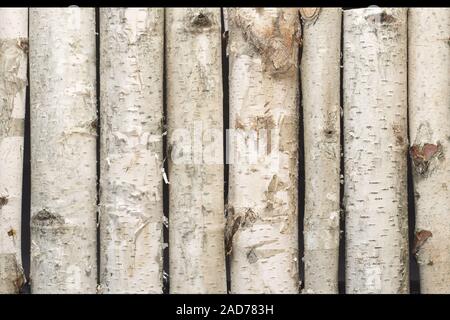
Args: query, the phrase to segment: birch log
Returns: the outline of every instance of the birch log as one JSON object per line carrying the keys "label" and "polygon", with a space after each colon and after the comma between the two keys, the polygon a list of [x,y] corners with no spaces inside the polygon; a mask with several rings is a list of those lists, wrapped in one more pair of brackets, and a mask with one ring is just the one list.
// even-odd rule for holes
{"label": "birch log", "polygon": [[23,274],[21,254],[21,215],[22,193],[23,158],[24,125],[25,107],[25,97],[27,82],[28,32],[28,8],[0,8],[0,15],[0,294],[13,293],[18,293],[23,284],[25,279]]}
{"label": "birch log", "polygon": [[298,260],[298,233],[297,184],[299,101],[298,53],[300,29],[298,14],[298,9],[266,8],[228,9],[230,78],[230,128],[234,130],[234,134],[230,141],[230,185],[228,205],[227,243],[231,250],[231,293],[299,293]]}
{"label": "birch log", "polygon": [[450,199],[450,58],[450,8],[411,8],[409,12],[409,112],[411,145],[410,150],[413,166],[413,175],[415,194],[416,216],[416,230],[413,249],[420,267],[420,287],[422,293],[450,293],[450,226],[448,222]]}
{"label": "birch log", "polygon": [[100,35],[101,59],[100,63],[101,99],[100,117],[101,121],[101,199],[100,204],[101,282],[103,293],[162,293],[162,241],[163,208],[161,167],[163,158],[162,154],[163,76],[163,58],[164,8],[100,8]]}
{"label": "birch log", "polygon": [[30,8],[30,46],[31,148],[31,288],[33,293],[95,293],[97,281],[96,242],[96,77],[95,42],[95,12],[93,8]]}
{"label": "birch log", "polygon": [[222,82],[220,9],[185,9],[166,9],[167,69],[167,84],[169,160],[170,199],[169,214],[170,289],[170,293],[226,293],[224,238],[224,195]]}
{"label": "birch log", "polygon": [[405,293],[409,292],[408,275],[407,191],[407,67],[406,24],[408,11],[404,8],[370,8],[364,9],[347,10],[344,14],[344,138],[346,233],[346,293]]}
{"label": "birch log", "polygon": [[303,45],[301,67],[302,103],[304,116],[305,188],[304,254],[305,270],[305,293],[338,293],[339,224],[340,210],[339,204],[340,188],[340,64],[341,22],[342,9],[338,8],[306,8],[301,10],[303,23]]}

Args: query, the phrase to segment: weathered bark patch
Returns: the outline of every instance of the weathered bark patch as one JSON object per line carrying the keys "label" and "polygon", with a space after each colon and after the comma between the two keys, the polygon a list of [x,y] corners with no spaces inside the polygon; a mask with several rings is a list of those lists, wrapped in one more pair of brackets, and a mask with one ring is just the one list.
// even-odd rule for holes
{"label": "weathered bark patch", "polygon": [[19,293],[21,289],[25,283],[25,278],[16,258],[16,255],[12,253],[6,253],[4,254],[0,254],[0,287],[3,293]]}

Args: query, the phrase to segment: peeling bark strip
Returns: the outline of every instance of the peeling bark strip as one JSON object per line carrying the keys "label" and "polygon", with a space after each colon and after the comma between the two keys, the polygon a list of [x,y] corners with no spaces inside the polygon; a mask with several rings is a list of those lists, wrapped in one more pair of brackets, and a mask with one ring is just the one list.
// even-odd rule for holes
{"label": "peeling bark strip", "polygon": [[224,194],[222,85],[220,8],[208,9],[203,8],[187,9],[166,9],[167,70],[168,135],[169,151],[170,208],[169,234],[170,256],[170,293],[226,293],[226,282],[224,240]]}
{"label": "peeling bark strip", "polygon": [[27,53],[25,49],[28,38],[28,8],[0,8],[0,15],[0,294],[18,293],[25,281],[22,268],[21,249],[21,215],[22,193],[23,133],[25,110],[25,96],[27,81]]}
{"label": "peeling bark strip", "polygon": [[96,133],[91,124],[96,120],[95,59],[95,13],[93,8],[30,8],[30,39],[31,159],[31,288],[33,293],[96,293]]}
{"label": "peeling bark strip", "polygon": [[344,72],[343,85],[344,89],[345,189],[346,231],[346,293],[408,293],[408,256],[406,164],[407,144],[407,63],[406,31],[407,10],[403,8],[369,8],[344,11]]}
{"label": "peeling bark strip", "polygon": [[233,233],[236,221],[240,219],[232,240],[231,265],[231,292],[236,293],[299,293],[298,262],[298,214],[297,210],[298,112],[299,87],[298,70],[298,52],[300,32],[298,9],[264,8],[252,9],[228,9],[230,72],[230,127],[238,132],[255,132],[258,137],[270,135],[270,139],[259,145],[265,152],[263,157],[254,162],[248,160],[247,156],[253,142],[246,138],[243,147],[230,140],[234,160],[230,165],[230,174],[229,213],[234,215],[228,219],[233,226],[226,228]]}
{"label": "peeling bark strip", "polygon": [[420,281],[422,293],[450,293],[450,224],[448,223],[450,198],[450,124],[450,49],[448,40],[450,36],[450,8],[410,8],[409,13],[408,26],[409,38],[409,114],[411,143],[410,152],[413,161],[414,171],[414,188],[417,195],[415,203],[416,207],[416,229],[433,233],[421,246],[417,253],[417,259],[420,265]]}
{"label": "peeling bark strip", "polygon": [[164,8],[100,8],[100,15],[101,119],[101,192],[100,205],[101,283],[102,291],[106,293],[162,293],[162,236],[163,214],[162,183],[162,129],[161,125],[163,112],[163,58]]}
{"label": "peeling bark strip", "polygon": [[338,268],[340,207],[339,203],[340,181],[340,60],[341,25],[342,10],[338,8],[302,8],[303,30],[303,45],[301,66],[302,102],[304,115],[305,155],[305,219],[304,228],[305,250],[305,293],[338,293]]}

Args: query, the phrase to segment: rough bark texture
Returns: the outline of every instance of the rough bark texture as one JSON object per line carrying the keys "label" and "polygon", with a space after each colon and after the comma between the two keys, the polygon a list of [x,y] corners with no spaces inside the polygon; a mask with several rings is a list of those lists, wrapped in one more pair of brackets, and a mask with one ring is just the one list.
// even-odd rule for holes
{"label": "rough bark texture", "polygon": [[[298,9],[264,8],[228,9],[230,76],[230,128],[236,130],[236,136],[230,140],[230,189],[228,204],[227,241],[231,250],[231,292],[236,293],[299,293],[298,262],[298,233],[297,182],[299,102],[298,60],[299,34],[300,36]],[[254,144],[258,145],[259,156],[255,157]],[[248,133],[248,138],[241,138],[241,133]],[[252,137],[260,138],[256,144]]]}
{"label": "rough bark texture", "polygon": [[95,13],[93,8],[31,8],[30,13],[30,59],[31,133],[31,288],[33,293],[94,293],[96,289],[96,276],[97,272],[96,255],[96,104]]}
{"label": "rough bark texture", "polygon": [[222,83],[221,54],[220,9],[197,9],[166,9],[167,69],[167,84],[170,198],[169,216],[170,288],[171,293],[226,293],[224,238],[224,192]]}
{"label": "rough bark texture", "polygon": [[450,43],[450,9],[440,8],[427,9],[413,8],[409,10],[409,112],[411,145],[409,150],[412,157],[416,212],[416,226],[414,252],[420,266],[421,292],[426,293],[450,293],[450,224],[448,223],[450,199]]}
{"label": "rough bark texture", "polygon": [[340,60],[341,25],[342,10],[338,8],[317,8],[319,14],[313,18],[302,15],[303,24],[301,73],[302,103],[304,116],[305,188],[304,252],[305,272],[305,293],[338,293],[339,218],[340,214],[339,200],[340,186]]}
{"label": "rough bark texture", "polygon": [[346,293],[407,293],[409,289],[408,279],[407,186],[406,187],[407,171],[407,65],[406,26],[407,12],[405,8],[389,9],[370,8],[344,11],[344,135],[346,234]]}
{"label": "rough bark texture", "polygon": [[100,182],[101,192],[100,205],[101,281],[102,291],[106,293],[162,293],[162,229],[163,223],[162,166],[163,64],[164,9],[132,8],[101,8],[100,12],[101,82],[101,178]]}
{"label": "rough bark texture", "polygon": [[3,8],[0,11],[0,293],[18,293],[25,280],[23,275],[21,253],[21,215],[22,193],[23,152],[25,104],[25,96],[27,81],[28,27],[28,8],[15,9]]}

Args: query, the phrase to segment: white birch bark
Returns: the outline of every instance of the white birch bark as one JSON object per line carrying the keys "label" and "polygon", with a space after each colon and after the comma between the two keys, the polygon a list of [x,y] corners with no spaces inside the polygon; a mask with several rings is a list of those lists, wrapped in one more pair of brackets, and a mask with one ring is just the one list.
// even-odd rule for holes
{"label": "white birch bark", "polygon": [[100,204],[101,281],[102,291],[106,293],[162,293],[162,245],[163,207],[161,166],[163,158],[162,153],[163,79],[163,60],[164,8],[100,8],[100,37],[101,59],[100,63],[101,99],[101,157]]}
{"label": "white birch bark", "polygon": [[[300,31],[298,9],[268,8],[228,9],[230,76],[230,128],[236,130],[234,139],[230,139],[230,168],[227,234],[228,251],[231,250],[231,293],[299,293],[298,260],[298,218],[297,195],[298,133],[299,118],[298,107],[299,98],[298,53]],[[249,135],[245,138],[241,138],[245,133]],[[258,152],[255,145],[259,146]]]}
{"label": "white birch bark", "polygon": [[0,8],[0,15],[0,294],[11,293],[18,293],[25,280],[22,267],[21,250],[21,215],[22,193],[23,157],[24,124],[27,77],[28,39],[28,8]]}
{"label": "white birch bark", "polygon": [[170,199],[169,212],[170,291],[172,293],[226,293],[226,281],[224,243],[224,202],[223,129],[220,8],[208,9],[203,8],[189,9],[166,9],[167,69],[167,103],[168,123]]}
{"label": "white birch bark", "polygon": [[450,226],[448,222],[450,199],[450,59],[450,8],[411,8],[409,13],[409,112],[411,145],[410,154],[412,158],[416,213],[416,226],[414,252],[420,267],[420,287],[422,293],[450,293]]}
{"label": "white birch bark", "polygon": [[342,10],[338,8],[316,8],[316,15],[302,15],[303,22],[301,75],[304,134],[305,170],[305,210],[304,233],[305,293],[338,293],[339,225],[340,209],[339,205],[340,183],[340,60],[341,25]]}
{"label": "white birch bark", "polygon": [[405,293],[409,292],[408,275],[407,172],[407,56],[406,35],[407,8],[369,8],[344,11],[344,140],[346,232],[346,293]]}
{"label": "white birch bark", "polygon": [[96,76],[95,41],[95,13],[93,8],[30,8],[30,58],[31,136],[31,288],[33,293],[95,293],[97,269],[96,258]]}

